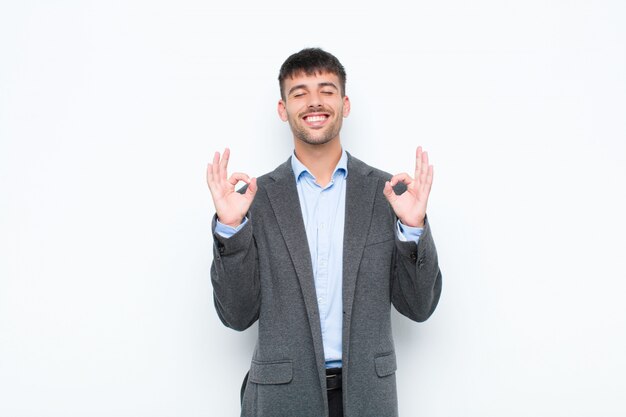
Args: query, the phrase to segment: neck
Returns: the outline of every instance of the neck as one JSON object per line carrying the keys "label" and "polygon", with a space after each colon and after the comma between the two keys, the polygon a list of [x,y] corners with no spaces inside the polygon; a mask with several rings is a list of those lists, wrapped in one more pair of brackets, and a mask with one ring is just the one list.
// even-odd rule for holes
{"label": "neck", "polygon": [[311,145],[296,139],[294,140],[295,152],[297,157],[308,169],[316,179],[316,182],[322,187],[328,184],[332,177],[333,172],[337,165],[341,157],[342,151],[341,144],[338,137],[335,139],[322,145]]}

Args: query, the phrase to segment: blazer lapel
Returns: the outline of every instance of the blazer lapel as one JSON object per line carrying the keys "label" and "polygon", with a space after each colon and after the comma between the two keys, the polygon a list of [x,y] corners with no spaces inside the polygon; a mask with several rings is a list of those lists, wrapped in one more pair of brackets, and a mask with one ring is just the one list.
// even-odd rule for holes
{"label": "blazer lapel", "polygon": [[275,182],[267,184],[266,189],[271,206],[274,212],[283,238],[287,247],[299,281],[309,319],[320,378],[320,385],[325,388],[325,371],[323,374],[325,363],[320,321],[311,258],[295,180],[290,159],[270,174]]}
{"label": "blazer lapel", "polygon": [[346,187],[346,205],[343,256],[343,302],[344,316],[342,346],[344,366],[348,361],[351,315],[358,272],[362,257],[371,221],[378,181],[377,177],[369,175],[371,168],[357,159],[349,155],[348,166],[348,173]]}

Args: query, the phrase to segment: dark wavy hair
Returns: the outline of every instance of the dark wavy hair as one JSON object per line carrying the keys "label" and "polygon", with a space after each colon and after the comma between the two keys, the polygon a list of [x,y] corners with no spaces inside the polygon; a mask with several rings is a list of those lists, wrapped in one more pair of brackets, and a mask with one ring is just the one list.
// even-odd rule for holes
{"label": "dark wavy hair", "polygon": [[289,56],[281,66],[278,79],[280,87],[281,98],[285,101],[284,80],[288,77],[293,77],[301,73],[304,73],[309,76],[319,73],[329,72],[336,75],[339,79],[341,96],[345,96],[346,73],[344,67],[335,56],[319,48],[306,48]]}

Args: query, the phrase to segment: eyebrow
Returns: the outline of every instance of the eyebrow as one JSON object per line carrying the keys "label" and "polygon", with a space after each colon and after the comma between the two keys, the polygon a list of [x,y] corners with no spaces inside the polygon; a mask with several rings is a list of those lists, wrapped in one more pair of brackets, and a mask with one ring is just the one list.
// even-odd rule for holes
{"label": "eyebrow", "polygon": [[[318,88],[327,87],[331,87],[338,91],[340,90],[338,88],[334,83],[330,82],[322,82],[318,83]],[[304,84],[300,84],[295,86],[294,86],[289,90],[288,95],[289,95],[294,91],[298,89],[303,89],[308,90],[308,87]]]}

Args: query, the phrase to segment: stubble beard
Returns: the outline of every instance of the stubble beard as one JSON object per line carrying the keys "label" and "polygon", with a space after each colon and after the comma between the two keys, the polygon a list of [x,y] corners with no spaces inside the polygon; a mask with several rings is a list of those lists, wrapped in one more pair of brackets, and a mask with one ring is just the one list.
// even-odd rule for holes
{"label": "stubble beard", "polygon": [[289,117],[289,123],[293,134],[295,138],[309,145],[322,145],[328,143],[338,136],[342,126],[342,119],[340,118],[333,121],[324,130],[326,131],[320,136],[315,136],[311,134],[313,133],[301,124],[305,122],[299,122],[303,119],[299,116],[296,118]]}

